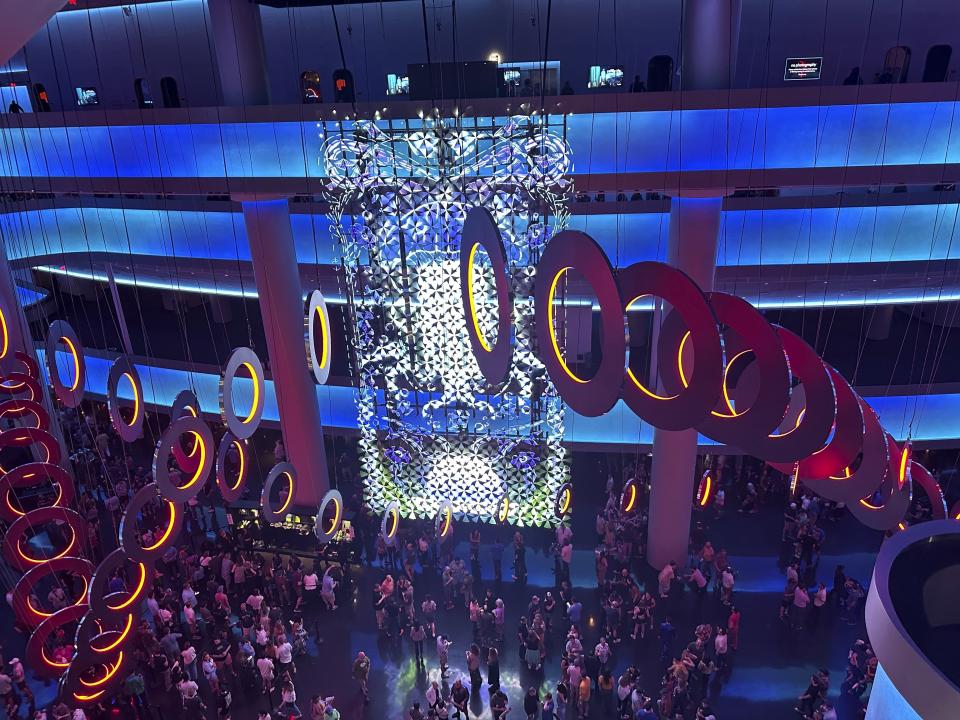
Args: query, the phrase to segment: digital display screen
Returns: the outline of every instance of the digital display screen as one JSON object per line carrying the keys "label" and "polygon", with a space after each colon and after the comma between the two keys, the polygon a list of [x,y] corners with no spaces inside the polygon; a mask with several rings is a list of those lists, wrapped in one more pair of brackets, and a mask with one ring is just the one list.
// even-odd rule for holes
{"label": "digital display screen", "polygon": [[505,84],[520,87],[520,71],[515,69],[506,69],[502,71],[503,80]]}
{"label": "digital display screen", "polygon": [[618,87],[622,86],[624,73],[622,66],[613,66],[607,67],[595,65],[590,67],[590,71],[588,84],[588,88],[613,87]]}
{"label": "digital display screen", "polygon": [[97,105],[99,101],[97,91],[95,87],[76,87],[75,90],[77,106],[82,106]]}
{"label": "digital display screen", "polygon": [[819,80],[821,76],[822,57],[807,57],[805,58],[788,58],[785,63],[784,81],[803,80]]}
{"label": "digital display screen", "polygon": [[409,94],[409,76],[401,76],[394,74],[387,74],[387,95],[404,95]]}

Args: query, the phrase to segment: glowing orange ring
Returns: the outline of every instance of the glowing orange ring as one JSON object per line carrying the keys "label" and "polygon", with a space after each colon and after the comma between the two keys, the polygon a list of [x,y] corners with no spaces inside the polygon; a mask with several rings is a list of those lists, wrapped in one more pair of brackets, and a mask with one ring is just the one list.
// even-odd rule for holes
{"label": "glowing orange ring", "polygon": [[75,486],[72,478],[62,466],[47,463],[33,462],[18,466],[0,478],[0,497],[4,498],[0,505],[0,518],[12,522],[26,513],[14,507],[10,501],[12,491],[18,488],[37,486],[42,481],[47,480],[57,486],[57,500],[45,507],[60,506],[68,506],[73,501],[75,494]]}
{"label": "glowing orange ring", "polygon": [[[247,441],[236,438],[228,431],[221,439],[217,454],[215,474],[217,487],[224,501],[228,503],[236,502],[242,495],[245,489],[247,478],[249,462]],[[239,457],[239,465],[236,480],[232,485],[229,481],[227,475],[227,458],[231,447],[235,447]]]}
{"label": "glowing orange ring", "polygon": [[706,470],[702,476],[697,491],[697,505],[701,508],[705,508],[710,502],[712,498],[715,484],[710,470]]}
{"label": "glowing orange ring", "polygon": [[71,662],[62,663],[55,661],[46,654],[46,641],[59,629],[78,621],[87,613],[88,609],[85,602],[79,605],[70,605],[55,612],[38,625],[35,630],[31,633],[26,646],[26,657],[28,665],[38,676],[51,679],[60,677],[66,669],[70,666]]}
{"label": "glowing orange ring", "polygon": [[[177,539],[182,525],[183,513],[176,503],[161,497],[156,483],[149,483],[136,492],[131,499],[121,520],[119,529],[120,545],[127,557],[135,562],[150,563],[159,558]],[[167,506],[169,518],[160,536],[150,546],[141,546],[137,523],[138,517],[144,507],[152,500],[158,500]]]}
{"label": "glowing orange ring", "polygon": [[322,292],[318,289],[311,292],[305,317],[305,341],[307,349],[307,358],[316,382],[322,385],[327,383],[330,374],[332,362],[332,337],[330,331],[331,326],[328,308]]}
{"label": "glowing orange ring", "polygon": [[[343,500],[341,494],[336,490],[329,490],[324,496],[319,505],[315,520],[314,532],[318,540],[321,544],[325,544],[333,539],[339,531],[343,520]],[[334,515],[329,524],[329,528],[324,528],[326,514],[328,506],[332,503],[334,504]]]}
{"label": "glowing orange ring", "polygon": [[[198,417],[200,406],[195,394],[190,390],[184,390],[177,394],[171,407],[170,414],[171,421],[186,416]],[[185,451],[179,442],[172,445],[172,451],[178,466],[184,472],[192,473],[197,469],[198,463],[197,456],[199,449],[198,442],[194,439],[190,444],[190,451]]]}
{"label": "glowing orange ring", "polygon": [[568,515],[571,509],[572,501],[572,485],[568,482],[564,482],[559,488],[555,497],[554,508],[554,514],[558,519],[562,519]]}
{"label": "glowing orange ring", "polygon": [[[46,458],[41,462],[55,465],[59,465],[62,459],[62,452],[59,440],[45,429],[25,427],[27,428],[16,428],[0,432],[0,450],[9,447],[25,448],[35,444],[41,445],[46,453]],[[13,470],[0,466],[0,474],[5,474]]]}
{"label": "glowing orange ring", "polygon": [[[263,368],[259,358],[250,348],[241,347],[234,350],[228,360],[221,377],[219,394],[221,415],[224,423],[232,434],[239,439],[248,439],[259,426],[264,408],[265,386]],[[232,397],[234,384],[239,368],[244,366],[250,374],[253,387],[253,400],[248,414],[243,418],[237,416]]]}
{"label": "glowing orange ring", "polygon": [[[3,539],[3,554],[9,564],[24,572],[34,567],[44,565],[52,561],[68,557],[76,548],[81,540],[86,538],[87,526],[85,519],[72,509],[58,506],[50,506],[35,509],[16,519],[9,527]],[[36,558],[23,552],[23,540],[28,530],[41,528],[46,524],[54,521],[65,523],[72,533],[67,547],[51,557]]]}
{"label": "glowing orange ring", "polygon": [[[276,464],[271,470],[265,480],[261,496],[261,507],[265,520],[270,523],[281,522],[284,518],[293,500],[296,489],[297,475],[294,466],[288,462],[282,462]],[[275,510],[271,506],[270,496],[273,486],[281,476],[286,476],[288,485],[288,494],[281,506]]]}
{"label": "glowing orange ring", "polygon": [[5,311],[0,307],[0,359],[4,359],[7,355],[10,349],[10,336]]}
{"label": "glowing orange ring", "polygon": [[452,504],[449,500],[445,500],[440,503],[434,522],[435,538],[438,542],[442,542],[452,533],[454,525],[453,522],[453,515],[454,509]]}
{"label": "glowing orange ring", "polygon": [[639,495],[639,485],[637,479],[631,478],[625,483],[624,489],[621,494],[620,507],[621,512],[625,514],[632,514],[637,508],[637,502]]}
{"label": "glowing orange ring", "polygon": [[[85,390],[84,386],[86,377],[85,360],[82,343],[74,330],[66,321],[57,320],[50,324],[47,334],[45,348],[45,356],[49,379],[57,398],[67,407],[78,407],[83,399]],[[62,341],[67,347],[73,363],[73,377],[68,386],[61,378],[59,366],[57,362],[58,344]]]}
{"label": "glowing orange ring", "polygon": [[[43,578],[60,573],[74,573],[82,577],[86,585],[93,572],[93,565],[85,559],[74,557],[63,557],[35,566],[26,572],[17,582],[12,593],[12,606],[17,620],[25,626],[31,628],[37,627],[46,619],[53,616],[57,612],[47,612],[33,605],[31,598],[34,589]],[[76,599],[71,600],[71,606],[86,604],[86,586],[84,592]]]}
{"label": "glowing orange ring", "polygon": [[[107,390],[108,408],[113,426],[122,440],[129,443],[139,439],[142,435],[142,426],[144,417],[143,406],[143,390],[138,371],[130,358],[125,355],[121,355],[112,363],[107,380]],[[132,390],[133,400],[133,414],[129,422],[124,420],[121,413],[121,407],[119,395],[119,384],[124,378],[129,382]]]}
{"label": "glowing orange ring", "polygon": [[37,423],[35,426],[25,426],[37,429],[48,429],[50,425],[50,416],[44,406],[38,402],[32,400],[22,399],[10,399],[0,401],[0,419],[8,415],[18,419],[31,414],[36,417]]}
{"label": "glowing orange ring", "polygon": [[[213,437],[208,425],[200,418],[187,415],[176,419],[166,428],[155,450],[152,464],[154,479],[163,497],[176,503],[185,503],[197,495],[213,467],[214,457],[212,452]],[[196,468],[191,476],[183,485],[174,482],[169,469],[168,460],[175,446],[184,434],[192,434],[200,448]]]}
{"label": "glowing orange ring", "polygon": [[395,537],[399,529],[400,513],[400,507],[398,503],[394,501],[388,505],[383,514],[381,522],[381,533],[386,540],[390,540]]}
{"label": "glowing orange ring", "polygon": [[495,524],[500,525],[504,525],[508,523],[511,507],[510,497],[508,493],[504,493],[498,500],[494,510],[493,519]]}
{"label": "glowing orange ring", "polygon": [[[123,549],[118,548],[107,555],[96,568],[90,586],[88,601],[92,611],[98,618],[105,619],[113,618],[145,599],[152,588],[152,577],[145,563],[129,560]],[[108,593],[109,583],[113,573],[127,565],[135,566],[136,577],[134,589],[116,593]],[[117,596],[126,597],[120,602],[115,602]]]}

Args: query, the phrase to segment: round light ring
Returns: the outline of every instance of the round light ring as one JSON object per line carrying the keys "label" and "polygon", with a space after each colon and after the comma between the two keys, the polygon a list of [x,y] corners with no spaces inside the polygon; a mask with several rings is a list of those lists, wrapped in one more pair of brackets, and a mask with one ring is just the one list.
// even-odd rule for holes
{"label": "round light ring", "polygon": [[[245,490],[250,464],[249,450],[247,441],[238,439],[228,431],[221,438],[216,460],[216,470],[215,474],[217,487],[224,502],[230,503],[238,501]],[[227,462],[231,450],[235,450],[239,458],[239,466],[235,480],[231,481],[228,477]]]}
{"label": "round light ring", "polygon": [[512,504],[508,493],[504,493],[497,502],[494,509],[493,518],[493,522],[498,525],[504,525],[508,524],[512,508]]}
{"label": "round light ring", "polygon": [[32,401],[38,401],[42,396],[42,389],[39,379],[25,373],[17,372],[8,372],[0,377],[0,398],[18,398],[26,393],[28,394],[26,399]]}
{"label": "round light ring", "polygon": [[[82,662],[90,662],[106,654],[113,653],[130,638],[134,623],[135,612],[126,612],[112,613],[105,617],[97,616],[91,612],[79,622],[75,635],[74,642],[77,658]],[[105,600],[113,604],[127,599],[127,593],[119,592],[106,596]]]}
{"label": "round light ring", "polygon": [[[511,341],[512,323],[512,300],[510,288],[510,279],[507,272],[506,255],[501,234],[491,214],[484,207],[474,207],[468,213],[462,229],[459,259],[461,296],[467,332],[473,353],[482,374],[490,385],[501,385],[507,378],[512,360],[513,350]],[[480,328],[473,288],[475,258],[478,248],[483,248],[489,258],[494,275],[498,317],[497,337],[492,344],[488,342]]]}
{"label": "round light ring", "polygon": [[[72,408],[79,406],[83,399],[85,391],[86,372],[83,346],[77,334],[70,324],[62,320],[56,320],[50,324],[45,343],[45,357],[50,382],[58,399],[64,406]],[[72,361],[70,377],[66,383],[62,380],[57,360],[59,343],[65,344]]]}
{"label": "round light ring", "polygon": [[784,348],[793,377],[801,382],[805,405],[794,428],[779,434],[758,435],[751,445],[751,452],[768,462],[793,463],[802,460],[824,447],[835,422],[837,410],[835,393],[830,374],[822,361],[808,344],[795,334],[779,326],[775,326]]}
{"label": "round light ring", "polygon": [[[717,322],[712,310],[700,288],[682,271],[660,262],[637,262],[620,271],[617,276],[624,314],[640,298],[651,296],[660,298],[674,307],[667,317],[678,315],[683,322],[664,322],[657,340],[658,368],[662,383],[669,395],[661,395],[645,386],[627,364],[623,381],[623,398],[628,407],[643,420],[656,427],[667,430],[683,430],[694,426],[708,415],[720,398],[722,383],[723,353]],[[690,377],[684,377],[682,361],[685,346],[688,341],[693,350],[695,361]]]}
{"label": "round light ring", "polygon": [[[314,532],[318,541],[322,544],[330,542],[340,530],[343,521],[344,509],[342,495],[336,490],[329,490],[324,496],[319,505],[315,520]],[[333,504],[333,517],[328,521],[326,517],[327,509]]]}
{"label": "round light ring", "polygon": [[[558,233],[546,247],[536,269],[535,297],[537,338],[540,357],[559,394],[573,411],[585,416],[594,417],[602,415],[612,408],[619,395],[624,372],[623,368],[626,349],[619,289],[608,259],[601,247],[589,236],[581,232],[568,230]],[[599,368],[591,379],[582,379],[572,372],[561,355],[554,328],[554,304],[558,282],[571,268],[576,270],[587,280],[599,302],[603,352]]]}
{"label": "round light ring", "polygon": [[[276,464],[269,472],[264,484],[261,496],[261,508],[265,520],[270,523],[281,522],[292,504],[297,485],[297,475],[294,466],[288,462],[282,462]],[[281,478],[286,479],[288,494],[279,508],[274,509],[270,500],[270,495],[274,485]]]}
{"label": "round light ring", "polygon": [[321,385],[326,384],[329,378],[332,362],[332,347],[331,324],[327,304],[321,291],[317,289],[312,292],[309,299],[305,320],[305,336],[308,361],[316,382]]}
{"label": "round light ring", "polygon": [[26,655],[27,663],[34,673],[43,678],[52,679],[60,677],[70,666],[70,661],[61,663],[54,660],[47,654],[46,643],[57,630],[80,620],[89,610],[84,598],[84,602],[78,605],[70,605],[59,610],[43,620],[31,633],[26,646]]}
{"label": "round light ring", "polygon": [[0,374],[7,375],[5,374],[16,373],[24,374],[36,380],[41,380],[39,366],[35,358],[31,355],[18,350],[0,359]]}
{"label": "round light ring", "polygon": [[[144,406],[143,387],[137,370],[131,359],[125,355],[121,355],[112,363],[107,380],[107,396],[109,413],[114,428],[122,440],[129,443],[142,437],[142,428],[144,417]],[[133,415],[129,423],[122,418],[119,394],[119,387],[122,380],[130,384],[133,396]]]}
{"label": "round light ring", "polygon": [[851,506],[856,504],[873,490],[885,476],[891,463],[890,448],[884,431],[876,414],[863,399],[857,397],[864,423],[864,431],[860,462],[856,469],[845,468],[843,472],[824,478],[803,478],[804,486],[825,498]]}
{"label": "round light ring", "polygon": [[702,475],[701,479],[698,485],[696,496],[696,505],[700,508],[706,508],[712,500],[716,491],[716,482],[714,478],[712,470],[706,470]]}
{"label": "round light ring", "polygon": [[[118,548],[107,555],[97,567],[93,574],[88,595],[88,602],[94,615],[101,619],[122,616],[139,609],[139,604],[147,598],[153,587],[152,569],[146,564],[128,559],[124,551]],[[130,571],[126,580],[127,590],[122,593],[108,593],[109,583],[115,572],[125,567],[129,566]]]}
{"label": "round light ring", "polygon": [[[61,679],[61,694],[69,696],[69,704],[85,705],[96,703],[108,693],[115,691],[124,681],[133,667],[134,651],[125,644],[113,653],[102,657],[82,661],[78,655]],[[87,680],[83,676],[89,669],[100,666],[104,671],[93,680]]]}
{"label": "round light ring", "polygon": [[435,538],[438,542],[442,542],[452,535],[454,528],[454,510],[453,505],[449,500],[445,500],[440,503],[441,504],[435,517],[434,527],[435,531]]}
{"label": "round light ring", "polygon": [[620,500],[620,511],[624,514],[631,514],[637,511],[639,507],[640,491],[640,486],[638,480],[631,478],[625,483]]}
{"label": "round light ring", "polygon": [[10,326],[11,320],[8,318],[6,310],[0,306],[0,360],[5,359],[9,355],[11,347]]}
{"label": "round light ring", "polygon": [[[201,417],[200,406],[195,394],[190,390],[182,390],[175,398],[171,408],[170,417],[172,421],[184,416]],[[192,473],[197,469],[199,461],[199,445],[195,438],[190,444],[191,448],[189,452],[183,449],[181,443],[174,443],[172,451],[178,466],[185,472]]]}
{"label": "round light ring", "polygon": [[49,463],[35,462],[21,465],[0,477],[0,518],[8,522],[12,522],[26,514],[22,511],[14,507],[11,502],[11,492],[18,488],[31,487],[39,484],[45,480],[49,480],[57,486],[57,498],[50,506],[68,506],[73,502],[75,495],[75,485],[72,477],[63,467]]}
{"label": "round light ring", "polygon": [[[121,548],[130,560],[145,563],[151,563],[159,559],[168,548],[174,544],[179,536],[183,520],[183,508],[174,502],[161,497],[156,483],[149,483],[135,493],[129,502],[120,523],[119,531]],[[158,500],[165,509],[167,520],[150,546],[145,547],[140,544],[140,534],[137,524],[138,517],[142,508],[152,500]]]}
{"label": "round light ring", "polygon": [[920,487],[931,503],[931,520],[942,520],[948,517],[946,502],[942,489],[937,481],[925,467],[915,461],[911,461],[910,477],[915,487]]}
{"label": "round light ring", "polygon": [[47,430],[50,426],[50,416],[46,409],[38,402],[26,399],[22,400],[11,399],[0,401],[0,419],[6,416],[17,418],[22,418],[32,414],[36,419],[36,425],[32,426],[35,429],[42,429]]}
{"label": "round light ring", "polygon": [[[890,434],[884,433],[888,448],[889,462],[879,487],[881,505],[873,505],[870,497],[863,498],[848,505],[851,512],[860,522],[876,530],[886,531],[895,529],[903,519],[912,499],[912,485],[909,472],[909,443],[901,449]],[[873,487],[877,487],[874,479]]]}
{"label": "round light ring", "polygon": [[[195,497],[202,488],[213,466],[214,459],[213,450],[213,436],[207,424],[200,418],[187,415],[171,422],[162,435],[154,453],[153,464],[153,473],[154,479],[164,498],[175,503],[184,503]],[[180,442],[180,437],[188,433],[193,436],[199,447],[199,457],[194,471],[183,473],[190,478],[182,485],[176,484],[171,478],[168,460],[173,451],[173,447]]]}
{"label": "round light ring", "polygon": [[572,484],[568,482],[562,483],[555,496],[554,509],[555,518],[562,519],[568,516],[572,509]]}
{"label": "round light ring", "polygon": [[[721,396],[716,407],[695,426],[699,432],[723,444],[735,445],[748,451],[753,440],[760,433],[766,435],[774,431],[783,419],[789,403],[790,391],[790,372],[780,338],[775,329],[758,310],[742,298],[724,293],[714,292],[706,296],[718,322],[725,327],[722,338],[726,359],[721,382]],[[734,408],[727,383],[730,370],[738,358],[752,352],[752,362],[759,376],[755,395],[747,407]],[[665,326],[683,321],[679,314],[671,312],[665,321]]]}
{"label": "round light ring", "polygon": [[[94,566],[87,560],[79,557],[68,556],[35,565],[19,579],[12,594],[12,603],[14,612],[18,620],[26,626],[32,628],[36,627],[54,614],[35,607],[31,601],[31,596],[39,582],[45,578],[60,573],[76,573],[85,579],[88,583],[94,572]],[[87,606],[86,586],[83,593],[77,598],[71,600],[71,605]]]}
{"label": "round light ring", "polygon": [[[241,347],[234,350],[229,358],[221,378],[220,389],[220,409],[223,422],[234,436],[241,440],[248,439],[257,429],[260,423],[264,406],[265,388],[263,368],[259,358],[254,351],[246,347]],[[245,368],[252,378],[253,388],[253,397],[252,406],[247,416],[243,418],[238,417],[233,406],[232,392],[237,373],[241,367]]]}
{"label": "round light ring", "polygon": [[383,514],[381,522],[381,533],[385,540],[389,540],[396,537],[399,529],[400,521],[400,507],[398,502],[394,501],[387,506]]}
{"label": "round light ring", "polygon": [[[51,433],[43,429],[26,427],[28,428],[16,428],[0,432],[0,450],[10,447],[17,447],[22,448],[37,444],[41,445],[46,453],[46,458],[41,462],[57,465],[61,462],[62,454],[60,443]],[[0,474],[9,472],[13,469],[0,466]]]}
{"label": "round light ring", "polygon": [[[57,559],[74,556],[82,552],[81,543],[87,540],[87,524],[84,518],[70,508],[55,506],[50,506],[32,510],[25,515],[19,517],[9,526],[2,543],[3,554],[9,564],[23,572]],[[23,541],[28,531],[38,529],[51,522],[65,523],[71,533],[67,546],[52,557],[35,557],[25,552]]]}

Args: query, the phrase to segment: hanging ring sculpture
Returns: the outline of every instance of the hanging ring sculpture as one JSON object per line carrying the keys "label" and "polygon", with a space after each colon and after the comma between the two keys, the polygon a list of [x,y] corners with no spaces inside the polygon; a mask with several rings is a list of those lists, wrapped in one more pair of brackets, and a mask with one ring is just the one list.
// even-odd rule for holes
{"label": "hanging ring sculpture", "polygon": [[323,385],[327,383],[330,374],[332,361],[332,347],[331,324],[327,305],[322,292],[318,289],[312,292],[309,299],[305,321],[305,334],[308,362],[317,384]]}
{"label": "hanging ring sculpture", "polygon": [[[121,354],[112,364],[107,378],[107,394],[109,414],[114,428],[124,442],[133,442],[142,436],[142,427],[144,416],[143,388],[137,369],[129,357]],[[119,387],[121,380],[126,380],[130,385],[132,394],[133,408],[131,419],[127,421],[122,417],[119,393]]]}
{"label": "hanging ring sculpture", "polygon": [[[261,496],[261,507],[265,520],[269,523],[281,522],[285,517],[294,497],[297,480],[297,475],[294,466],[288,462],[280,462],[273,467],[265,480]],[[279,508],[274,509],[270,497],[274,485],[281,477],[285,477],[287,485],[287,495],[283,499]]]}
{"label": "hanging ring sculpture", "polygon": [[[336,490],[329,490],[320,503],[316,514],[314,531],[318,541],[322,544],[330,542],[339,531],[342,525],[344,511],[342,495]],[[332,505],[333,509],[333,516],[327,523],[327,511]]]}
{"label": "hanging ring sculpture", "polygon": [[[45,356],[50,382],[57,398],[64,406],[72,408],[78,407],[84,398],[86,375],[85,361],[82,344],[77,334],[70,324],[60,319],[50,323],[45,344]],[[70,356],[72,369],[70,378],[66,383],[62,380],[57,360],[58,346],[61,342],[65,345]]]}
{"label": "hanging ring sculpture", "polygon": [[[250,463],[249,452],[247,441],[236,438],[228,431],[221,438],[216,460],[216,485],[225,503],[230,503],[238,501],[245,490]],[[237,455],[237,469],[236,478],[232,483],[228,477],[227,464],[232,450],[235,450]]]}
{"label": "hanging ring sculpture", "polygon": [[[242,440],[249,439],[259,426],[263,412],[265,389],[263,367],[256,353],[249,348],[241,347],[234,350],[228,360],[221,378],[219,395],[221,415],[223,422],[235,437]],[[252,396],[251,407],[247,415],[242,418],[237,415],[233,401],[233,387],[236,380],[237,373],[242,366],[250,374],[252,385]]]}

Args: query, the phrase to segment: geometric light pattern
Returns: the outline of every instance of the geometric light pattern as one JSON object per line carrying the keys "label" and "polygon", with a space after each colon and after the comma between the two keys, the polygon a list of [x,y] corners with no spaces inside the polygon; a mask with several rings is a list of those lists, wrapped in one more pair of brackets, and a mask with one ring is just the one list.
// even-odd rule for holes
{"label": "geometric light pattern", "polygon": [[566,203],[570,197],[570,150],[562,136],[542,118],[515,117],[483,124],[467,119],[345,123],[326,137],[322,152],[332,232],[341,248],[358,377],[359,450],[366,503],[380,512],[396,501],[403,516],[435,519],[444,499],[449,500],[456,518],[491,523],[502,497],[509,496],[510,524],[552,526],[560,522],[553,509],[558,489],[569,479],[569,458],[563,444],[563,406],[533,349],[533,310],[531,302],[514,303],[511,317],[499,318],[496,284],[487,252],[482,247],[471,253],[471,285],[475,327],[483,338],[498,338],[499,322],[512,331],[513,356],[503,383],[491,386],[480,373],[467,336],[461,290],[460,238],[469,209],[486,208],[502,238],[510,294],[529,296],[536,262],[546,241],[567,222]]}

